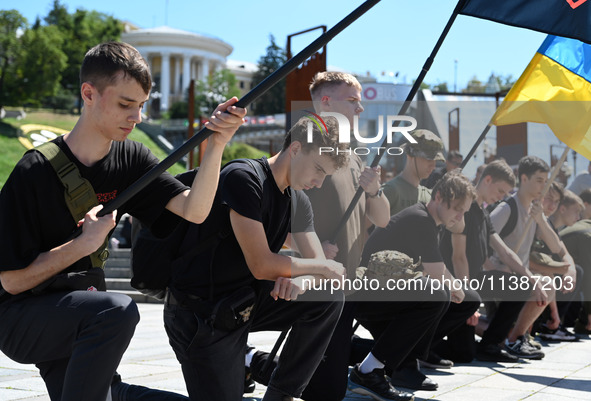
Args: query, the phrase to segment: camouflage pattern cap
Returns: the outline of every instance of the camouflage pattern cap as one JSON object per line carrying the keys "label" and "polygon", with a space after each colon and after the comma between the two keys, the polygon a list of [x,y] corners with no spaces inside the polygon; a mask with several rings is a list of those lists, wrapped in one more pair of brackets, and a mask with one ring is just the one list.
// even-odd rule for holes
{"label": "camouflage pattern cap", "polygon": [[424,129],[420,129],[409,132],[416,139],[417,143],[415,144],[408,143],[409,151],[411,148],[412,156],[417,157],[422,157],[431,160],[438,160],[445,161],[445,158],[443,154],[444,146],[441,139],[431,131]]}

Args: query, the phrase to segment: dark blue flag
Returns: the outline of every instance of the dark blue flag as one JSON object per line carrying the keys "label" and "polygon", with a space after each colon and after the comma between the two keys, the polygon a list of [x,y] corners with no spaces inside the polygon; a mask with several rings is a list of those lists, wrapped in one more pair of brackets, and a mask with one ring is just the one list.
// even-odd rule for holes
{"label": "dark blue flag", "polygon": [[573,38],[591,44],[591,0],[466,0],[460,11],[461,14],[477,17],[513,26],[535,30],[558,36]]}

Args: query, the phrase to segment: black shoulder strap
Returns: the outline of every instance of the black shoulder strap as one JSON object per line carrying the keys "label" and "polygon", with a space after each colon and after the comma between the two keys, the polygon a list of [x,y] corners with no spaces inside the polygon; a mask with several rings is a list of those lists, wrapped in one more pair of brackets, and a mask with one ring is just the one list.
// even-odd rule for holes
{"label": "black shoulder strap", "polygon": [[[43,155],[51,164],[64,187],[64,195],[66,204],[76,224],[82,219],[89,210],[99,204],[94,190],[90,182],[82,177],[78,168],[54,142],[47,142],[34,149]],[[109,254],[107,249],[108,243],[108,236],[101,247],[90,256],[93,267],[99,267],[104,268],[104,266]]]}
{"label": "black shoulder strap", "polygon": [[510,214],[508,219],[504,226],[499,234],[499,236],[503,239],[513,232],[516,226],[518,217],[518,213],[516,201],[515,197],[509,197],[505,202],[509,205],[510,209]]}

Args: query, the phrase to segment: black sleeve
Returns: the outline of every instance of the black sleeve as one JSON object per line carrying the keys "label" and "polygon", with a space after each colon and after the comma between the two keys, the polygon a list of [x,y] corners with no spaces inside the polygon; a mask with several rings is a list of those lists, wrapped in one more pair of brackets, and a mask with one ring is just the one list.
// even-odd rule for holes
{"label": "black sleeve", "polygon": [[[308,196],[302,191],[293,191],[292,204],[292,215],[290,232],[293,233],[310,232],[314,232],[314,216],[312,207]],[[293,213],[295,208],[295,216]]]}
{"label": "black sleeve", "polygon": [[420,256],[423,263],[431,263],[444,262],[439,249],[439,243],[437,230],[434,230],[432,222],[426,218],[417,219],[415,227],[411,232],[410,236],[413,238],[410,241],[411,246],[416,247],[415,252]]}
{"label": "black sleeve", "polygon": [[219,185],[222,204],[226,205],[242,216],[255,220],[262,223],[263,222],[262,213],[262,203],[263,189],[253,169],[249,166],[243,163],[236,163],[223,169],[220,179]]}

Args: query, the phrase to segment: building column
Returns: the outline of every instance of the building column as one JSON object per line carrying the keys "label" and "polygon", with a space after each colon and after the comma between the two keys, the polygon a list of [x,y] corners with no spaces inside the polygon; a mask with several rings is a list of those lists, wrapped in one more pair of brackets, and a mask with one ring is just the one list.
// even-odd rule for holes
{"label": "building column", "polygon": [[209,76],[209,60],[207,59],[205,59],[201,61],[200,76],[200,80],[205,81],[206,81]]}
{"label": "building column", "polygon": [[191,79],[191,58],[190,54],[186,53],[184,54],[183,55],[183,64],[182,83],[182,87],[183,97],[187,92]]}
{"label": "building column", "polygon": [[[146,54],[144,57],[148,65],[151,76],[152,77],[153,77],[152,73],[153,69],[153,58],[150,54]],[[149,103],[150,105],[152,101],[151,97],[149,101],[144,103],[142,110],[143,114],[148,115],[149,115]],[[152,87],[151,89],[150,87],[150,93],[151,91]]]}
{"label": "building column", "polygon": [[160,111],[166,111],[169,107],[170,83],[170,53],[161,53],[162,60],[161,71],[161,96]]}
{"label": "building column", "polygon": [[180,64],[181,62],[181,58],[182,57],[179,56],[175,57],[175,63],[174,84],[174,94],[177,96],[181,94],[181,68]]}

